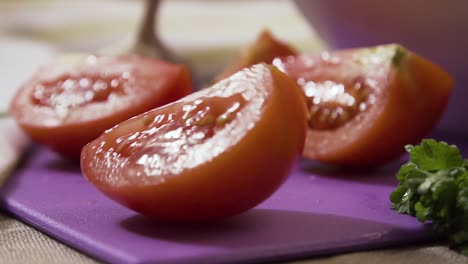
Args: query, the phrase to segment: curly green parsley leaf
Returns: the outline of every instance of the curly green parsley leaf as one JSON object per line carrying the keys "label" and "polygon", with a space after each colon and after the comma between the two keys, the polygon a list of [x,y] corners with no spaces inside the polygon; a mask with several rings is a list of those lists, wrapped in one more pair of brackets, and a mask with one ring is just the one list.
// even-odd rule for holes
{"label": "curly green parsley leaf", "polygon": [[468,160],[463,159],[458,148],[454,145],[450,145],[430,139],[424,139],[421,144],[416,146],[408,145],[406,149],[410,155],[410,160],[400,168],[396,176],[399,181],[397,188],[391,193],[390,197],[392,208],[400,213],[414,216],[421,222],[431,222],[436,231],[446,236],[453,247],[468,255]]}

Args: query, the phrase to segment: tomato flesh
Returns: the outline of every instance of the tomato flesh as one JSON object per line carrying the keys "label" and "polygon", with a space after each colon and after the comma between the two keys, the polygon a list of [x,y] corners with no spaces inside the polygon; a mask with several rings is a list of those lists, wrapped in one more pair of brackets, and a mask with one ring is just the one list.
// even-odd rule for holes
{"label": "tomato flesh", "polygon": [[180,98],[192,92],[192,86],[187,66],[171,64],[156,60],[135,56],[119,56],[115,57],[99,56],[79,56],[71,60],[59,60],[54,64],[41,68],[18,92],[11,103],[10,111],[21,128],[35,141],[45,145],[66,157],[73,159],[79,159],[82,147],[97,137],[107,129],[131,117]]}
{"label": "tomato flesh", "polygon": [[305,104],[299,88],[285,75],[272,66],[257,65],[244,70],[213,86],[190,95],[170,104],[155,109],[120,123],[83,148],[81,163],[82,170],[86,178],[109,197],[126,206],[147,216],[161,220],[183,222],[194,222],[218,220],[248,210],[267,198],[284,182],[302,150],[305,138],[306,124]]}
{"label": "tomato flesh", "polygon": [[344,50],[311,55],[291,56],[276,59],[273,64],[298,83],[304,92],[309,112],[307,140],[303,155],[307,158],[337,165],[358,166],[377,166],[395,159],[403,153],[405,144],[416,144],[435,127],[445,109],[452,90],[452,80],[450,75],[436,65],[398,45],[385,45],[376,47]]}
{"label": "tomato flesh", "polygon": [[31,96],[32,103],[39,106],[49,107],[54,109],[58,112],[66,113],[73,108],[84,106],[84,105],[107,100],[113,94],[122,95],[125,90],[122,86],[127,82],[125,75],[114,74],[105,76],[100,76],[95,74],[91,74],[85,77],[75,75],[65,74],[58,79],[48,80],[38,85],[34,86]]}
{"label": "tomato flesh", "polygon": [[[181,156],[188,149],[204,142],[213,136],[217,130],[222,129],[245,104],[245,99],[239,96],[238,101],[234,96],[231,98],[227,97],[223,98],[215,97],[204,100],[196,101],[192,104],[185,104],[182,110],[169,115],[163,114],[158,115],[153,118],[147,117],[142,121],[149,126],[147,130],[136,132],[136,134],[129,135],[118,139],[116,149],[125,157],[140,158],[135,151],[137,151],[145,156],[161,154],[164,158],[158,158],[158,162],[167,159],[164,163],[170,164],[171,161]],[[229,103],[230,99],[234,102]],[[216,105],[220,103],[224,105]]]}

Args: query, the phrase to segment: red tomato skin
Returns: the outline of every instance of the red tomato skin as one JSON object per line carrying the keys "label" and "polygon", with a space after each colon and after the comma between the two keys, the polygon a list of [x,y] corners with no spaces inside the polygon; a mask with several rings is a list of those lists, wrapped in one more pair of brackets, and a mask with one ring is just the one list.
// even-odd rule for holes
{"label": "red tomato skin", "polygon": [[[46,75],[60,66],[52,65],[41,69],[18,91],[10,105],[10,112],[24,132],[34,141],[44,145],[63,156],[72,160],[79,160],[82,147],[100,135],[107,129],[127,119],[161,105],[169,103],[193,92],[191,80],[187,66],[171,64],[165,62],[136,56],[120,56],[115,58],[106,58],[116,65],[120,63],[128,63],[137,67],[140,62],[148,68],[155,68],[154,76],[147,72],[142,74],[149,78],[159,78],[158,75],[168,79],[164,87],[152,86],[147,84],[143,87],[135,87],[128,97],[120,103],[124,107],[106,107],[104,103],[96,108],[80,114],[80,110],[73,110],[72,121],[59,122],[53,125],[48,125],[41,121],[43,117],[38,106],[34,105],[29,98],[35,84],[41,83],[42,75]],[[110,67],[115,66],[110,63]],[[64,70],[64,74],[69,73]]]}
{"label": "red tomato skin", "polygon": [[[378,87],[374,94],[376,98],[374,105],[351,120],[341,127],[334,130],[320,130],[308,129],[303,156],[309,159],[340,166],[363,167],[374,167],[386,164],[400,157],[405,151],[404,146],[408,144],[417,144],[435,128],[446,108],[452,92],[453,79],[446,71],[424,58],[398,45],[391,44],[369,48],[363,48],[344,50],[327,53],[326,56],[341,59],[348,59],[359,52],[366,52],[372,49],[379,49],[396,52],[395,54],[378,67],[371,70],[385,69],[385,77],[379,80]],[[276,65],[281,65],[282,70],[295,80],[305,76],[305,74],[318,73],[323,70],[322,66],[336,68],[336,76],[329,78],[333,80],[346,74],[347,70],[335,62],[324,62],[317,58],[324,57],[324,53],[317,55],[303,55],[300,60],[290,58],[281,58],[276,61]],[[310,79],[319,83],[323,78]],[[309,65],[301,64],[300,61],[308,61]],[[367,72],[360,72],[366,77]],[[357,76],[351,75],[351,79]]]}
{"label": "red tomato skin", "polygon": [[214,78],[214,82],[219,81],[247,67],[260,63],[264,63],[271,64],[276,57],[281,57],[293,55],[297,55],[298,53],[294,48],[278,39],[269,30],[265,29],[260,32],[255,41],[243,49],[237,58],[220,73]]}
{"label": "red tomato skin", "polygon": [[[86,178],[110,198],[134,210],[157,220],[188,223],[217,221],[227,217],[241,213],[257,205],[269,197],[283,183],[302,152],[306,130],[306,114],[305,107],[299,87],[275,68],[271,66],[265,66],[271,74],[270,84],[265,86],[270,90],[261,118],[255,126],[246,133],[239,144],[234,145],[219,155],[197,167],[189,169],[158,184],[125,184],[118,186],[116,177],[98,177],[106,173],[95,169],[94,165],[102,162],[94,160],[94,153],[96,148],[108,134],[102,136],[89,144],[83,149],[81,165]],[[142,121],[138,116],[119,125],[122,130],[129,130]],[[177,102],[164,108],[180,107]],[[285,104],[291,107],[284,108]]]}

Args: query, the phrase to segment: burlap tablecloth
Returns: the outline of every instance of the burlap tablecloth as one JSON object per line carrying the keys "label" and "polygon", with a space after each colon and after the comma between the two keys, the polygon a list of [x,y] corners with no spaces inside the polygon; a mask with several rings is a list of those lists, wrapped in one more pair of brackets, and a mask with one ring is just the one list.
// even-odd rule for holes
{"label": "burlap tablecloth", "polygon": [[[101,48],[127,36],[135,28],[136,18],[141,11],[140,1],[82,1],[34,0],[24,1],[2,0],[0,4],[0,57],[0,73],[6,74],[9,78],[0,77],[0,85],[8,86],[16,85],[40,63],[46,61],[57,52],[74,51],[87,52]],[[160,18],[160,27],[163,40],[192,61],[197,69],[202,69],[201,74],[210,74],[218,69],[237,53],[238,49],[253,39],[263,27],[268,27],[281,38],[290,40],[296,47],[305,52],[320,49],[321,43],[288,1],[211,1],[166,1]],[[0,263],[96,263],[97,261],[79,252],[0,211]],[[443,245],[426,244],[408,247],[360,252],[297,261],[293,263],[378,263],[383,264],[426,263],[430,264],[449,263],[468,263],[468,258],[453,252]],[[16,150],[21,150],[18,138],[9,138],[13,133],[0,127],[0,135],[4,140],[0,142],[3,155],[0,165],[0,182],[7,171],[1,171],[7,168],[19,155]],[[4,112],[13,91],[1,86],[1,97],[0,112]],[[246,14],[241,21],[236,17],[236,12]],[[221,25],[212,21],[224,21]]]}

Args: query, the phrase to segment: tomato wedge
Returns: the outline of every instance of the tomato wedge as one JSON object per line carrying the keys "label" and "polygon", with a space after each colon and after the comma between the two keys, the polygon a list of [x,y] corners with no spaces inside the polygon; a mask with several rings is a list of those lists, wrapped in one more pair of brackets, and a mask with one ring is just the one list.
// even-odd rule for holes
{"label": "tomato wedge", "polygon": [[446,107],[452,91],[453,79],[444,70],[422,57],[398,45],[390,44],[375,47],[326,52],[316,55],[291,56],[274,60],[274,65],[296,81],[304,91],[309,112],[308,129],[304,156],[311,159],[333,164],[355,166],[374,166],[389,162],[403,153],[405,144],[416,144],[435,127]]}
{"label": "tomato wedge", "polygon": [[289,45],[276,38],[270,31],[265,29],[258,35],[254,42],[249,45],[249,46],[242,50],[240,54],[224,71],[214,78],[215,81],[219,81],[247,67],[260,63],[266,63],[271,64],[276,57],[280,57],[292,55],[297,55],[297,52]]}
{"label": "tomato wedge", "polygon": [[67,157],[74,159],[79,159],[82,147],[100,135],[107,129],[131,117],[159,106],[176,100],[192,92],[192,85],[187,66],[172,64],[157,60],[135,56],[120,56],[116,57],[75,55],[62,58],[54,64],[39,69],[34,76],[19,89],[10,106],[10,111],[21,128],[35,141],[46,145],[55,151]]}
{"label": "tomato wedge", "polygon": [[306,131],[306,111],[302,93],[295,83],[273,66],[259,64],[244,70],[208,88],[161,107],[127,120],[109,130],[83,148],[81,166],[84,176],[101,191],[116,201],[136,211],[153,218],[166,221],[187,222],[213,221],[237,214],[253,207],[271,195],[287,177],[293,165],[302,152]]}

